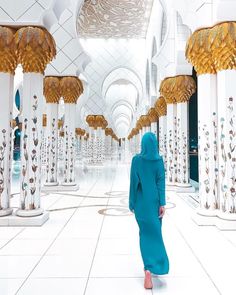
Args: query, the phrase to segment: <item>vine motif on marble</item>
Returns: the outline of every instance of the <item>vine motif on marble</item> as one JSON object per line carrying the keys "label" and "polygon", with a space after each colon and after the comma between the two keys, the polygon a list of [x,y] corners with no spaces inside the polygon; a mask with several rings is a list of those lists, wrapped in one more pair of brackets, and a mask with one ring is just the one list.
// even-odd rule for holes
{"label": "vine motif on marble", "polygon": [[228,159],[230,167],[231,174],[230,177],[231,182],[230,186],[229,191],[231,198],[232,203],[231,204],[230,209],[230,213],[236,213],[236,206],[235,202],[236,192],[236,130],[235,125],[236,127],[235,111],[234,113],[233,99],[231,96],[229,99],[228,109],[229,111],[229,144]]}
{"label": "vine motif on marble", "polygon": [[73,134],[73,132],[70,132],[71,141],[70,148],[70,153],[69,162],[70,160],[69,167],[69,173],[70,171],[69,181],[70,183],[74,181],[74,152],[75,146],[74,144],[75,138]]}
{"label": "vine motif on marble", "polygon": [[2,142],[0,148],[0,210],[4,208],[2,208],[2,203],[1,198],[2,200],[2,195],[5,189],[5,181],[4,177],[5,167],[5,155],[7,143],[6,138],[6,129],[2,129],[1,134],[2,132]]}
{"label": "vine motif on marble", "polygon": [[33,122],[31,130],[32,132],[33,146],[32,148],[30,158],[31,156],[31,164],[32,176],[29,180],[31,197],[29,205],[29,209],[35,209],[35,205],[34,198],[37,188],[37,173],[39,166],[38,167],[39,161],[37,151],[39,143],[38,132],[38,126],[37,128],[38,122],[37,114],[38,104],[38,99],[36,95],[34,95],[34,102],[32,106],[33,111],[33,115],[32,122]]}
{"label": "vine motif on marble", "polygon": [[57,161],[56,156],[56,132],[57,134],[56,125],[56,120],[54,117],[52,120],[51,126],[52,124],[51,142],[50,146],[51,146],[50,150],[51,162],[50,173],[51,175],[50,182],[55,182],[56,180],[56,174],[55,176],[56,170]]}
{"label": "vine motif on marble", "polygon": [[46,152],[46,176],[47,174],[46,183],[50,182],[49,181],[49,177],[50,163],[50,136],[47,137]]}
{"label": "vine motif on marble", "polygon": [[182,152],[183,160],[182,158],[183,163],[182,161],[183,176],[182,181],[183,183],[187,183],[188,182],[187,175],[187,168],[188,170],[187,163],[188,152],[187,149],[187,137],[184,131],[182,133]]}
{"label": "vine motif on marble", "polygon": [[178,150],[177,133],[177,119],[175,115],[174,120],[174,155],[173,153],[174,161],[173,166],[175,178],[174,181],[176,182],[178,181],[177,176],[178,178],[177,168],[178,154]]}
{"label": "vine motif on marble", "polygon": [[64,182],[67,183],[68,183],[68,177],[69,161],[69,140],[68,127],[66,124],[64,132],[64,143],[65,151],[64,149],[65,155],[64,160],[65,158],[64,171]]}
{"label": "vine motif on marble", "polygon": [[220,169],[221,167],[221,171],[220,171],[222,179],[221,180],[221,190],[223,198],[222,209],[223,212],[226,212],[227,196],[227,187],[228,189],[226,176],[227,162],[227,156],[225,146],[225,134],[224,132],[225,118],[221,117],[220,120],[220,143],[221,155],[222,163]]}
{"label": "vine motif on marble", "polygon": [[174,181],[173,176],[173,169],[174,171],[173,162],[174,154],[173,143],[172,134],[172,130],[169,130],[169,139],[168,144],[169,148],[168,159],[169,165],[168,169],[169,173],[169,182],[173,182]]}
{"label": "vine motif on marble", "polygon": [[[209,132],[206,124],[204,124],[202,129],[205,140],[204,139],[205,145],[203,150],[204,152],[204,162],[205,168],[204,166],[205,173],[205,177],[206,177],[203,183],[207,197],[209,194],[210,190],[210,154],[209,156],[210,145]],[[206,204],[205,202],[204,207],[207,209],[211,208],[209,203],[208,198],[206,200]]]}
{"label": "vine motif on marble", "polygon": [[218,130],[217,121],[217,117],[216,112],[213,112],[213,118],[212,122],[213,126],[213,132],[214,138],[213,142],[214,152],[214,175],[215,173],[213,188],[214,202],[213,207],[214,205],[214,209],[219,209],[218,189],[218,154],[217,137],[217,128]]}
{"label": "vine motif on marble", "polygon": [[28,186],[26,178],[26,173],[28,169],[28,163],[29,159],[27,147],[28,143],[28,120],[29,119],[25,118],[23,124],[23,132],[24,130],[22,142],[23,148],[22,167],[22,185],[21,189],[22,193],[21,204],[21,209],[25,209],[25,201],[27,196],[27,192]]}
{"label": "vine motif on marble", "polygon": [[[10,121],[9,124],[9,131],[10,129],[9,138],[9,159],[8,157],[9,163],[12,163],[12,142],[13,144],[12,139],[12,130],[13,130],[11,122],[13,121]],[[10,192],[11,184],[11,177],[8,177],[7,196],[8,195],[10,195],[11,191]],[[13,165],[9,165],[9,176],[11,176],[12,166]],[[12,112],[10,112],[10,118],[12,118]]]}
{"label": "vine motif on marble", "polygon": [[182,165],[181,161],[182,163],[181,146],[180,129],[180,118],[178,118],[177,121],[177,160],[178,158],[177,163],[177,179],[178,183],[181,183],[181,169],[182,171],[181,167]]}

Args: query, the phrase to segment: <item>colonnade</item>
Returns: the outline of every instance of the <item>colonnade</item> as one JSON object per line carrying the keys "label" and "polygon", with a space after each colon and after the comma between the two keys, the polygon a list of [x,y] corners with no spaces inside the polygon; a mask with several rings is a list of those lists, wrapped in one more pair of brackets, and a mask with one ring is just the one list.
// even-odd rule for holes
{"label": "colonnade", "polygon": [[87,163],[91,165],[103,165],[106,158],[111,157],[117,155],[118,143],[118,139],[111,128],[107,128],[108,124],[107,120],[105,119],[103,115],[89,115],[86,117],[86,121],[89,127],[89,136],[87,142]]}
{"label": "colonnade", "polygon": [[208,222],[213,225],[220,220],[236,220],[236,113],[236,90],[235,86],[236,80],[236,52],[235,48],[236,32],[236,22],[224,22],[216,25],[212,27],[201,29],[193,33],[188,41],[186,49],[186,57],[193,65],[198,75],[198,108],[199,164],[199,186],[200,206],[198,212],[200,215],[218,218],[204,218],[202,222]]}
{"label": "colonnade", "polygon": [[136,147],[131,151],[137,153],[137,146],[134,142],[137,140],[137,136],[139,133],[139,142],[145,132],[151,131],[158,137],[159,147],[159,151],[163,158],[166,169],[167,187],[180,191],[194,191],[190,184],[189,165],[189,143],[188,136],[189,132],[188,115],[188,102],[193,93],[196,91],[196,86],[195,82],[191,76],[182,75],[164,79],[160,86],[160,92],[161,96],[156,101],[153,107],[150,108],[146,115],[141,115],[137,121],[136,126],[131,132],[129,139],[133,140],[131,145]]}
{"label": "colonnade", "polygon": [[54,40],[48,31],[42,28],[34,27],[24,27],[17,29],[0,26],[0,84],[2,100],[2,110],[0,124],[0,150],[1,154],[0,159],[0,216],[4,216],[12,214],[13,210],[10,206],[11,184],[12,146],[12,128],[11,128],[13,104],[14,72],[18,64],[21,64],[23,71],[23,80],[24,86],[23,90],[22,119],[21,170],[20,193],[20,203],[15,215],[22,216],[35,216],[40,215],[44,212],[40,205],[41,183],[41,154],[42,132],[42,115],[43,93],[43,83],[44,71],[47,65],[56,56],[56,48]]}
{"label": "colonnade", "polygon": [[[76,101],[83,91],[83,86],[81,81],[76,77],[44,77],[44,72],[47,65],[56,56],[56,48],[54,40],[50,33],[46,29],[35,27],[24,27],[17,29],[0,26],[0,83],[2,99],[2,105],[3,111],[1,115],[0,128],[0,216],[5,216],[10,215],[14,212],[10,205],[11,185],[12,147],[12,124],[14,73],[18,64],[22,65],[23,73],[23,94],[21,114],[22,121],[21,136],[21,158],[20,191],[20,201],[19,208],[14,213],[14,217],[33,217],[41,215],[45,219],[46,214],[41,207],[40,196],[41,198],[41,168],[44,163],[46,167],[46,186],[54,186],[58,185],[57,173],[58,155],[58,125],[61,127],[58,121],[58,103],[60,98],[63,97],[65,105],[64,134],[64,140],[63,149],[65,154],[63,185],[75,185],[74,173],[75,121]],[[47,104],[47,114],[43,114],[43,96],[45,96]],[[16,219],[12,220],[12,224],[18,224]]]}

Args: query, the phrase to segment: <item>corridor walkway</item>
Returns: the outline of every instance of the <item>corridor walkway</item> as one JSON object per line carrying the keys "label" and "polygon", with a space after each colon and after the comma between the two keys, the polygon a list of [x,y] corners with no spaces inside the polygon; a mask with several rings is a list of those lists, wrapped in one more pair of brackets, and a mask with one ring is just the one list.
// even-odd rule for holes
{"label": "corridor walkway", "polygon": [[[41,227],[15,228],[0,228],[0,295],[83,295],[109,294],[114,295],[166,294],[171,295],[197,295],[201,294],[214,295],[233,295],[234,273],[233,267],[236,263],[236,232],[223,232],[214,227],[198,227],[191,219],[195,201],[186,195],[177,195],[173,192],[168,194],[167,212],[163,221],[163,234],[170,261],[170,274],[154,278],[154,288],[151,292],[143,290],[143,278],[142,263],[139,251],[138,231],[134,217],[127,209],[128,200],[129,168],[128,164],[117,162],[101,167],[78,168],[77,177],[81,187],[77,192],[49,194],[42,197],[42,206],[50,211],[50,220]],[[13,200],[13,204],[17,205],[17,195]]]}

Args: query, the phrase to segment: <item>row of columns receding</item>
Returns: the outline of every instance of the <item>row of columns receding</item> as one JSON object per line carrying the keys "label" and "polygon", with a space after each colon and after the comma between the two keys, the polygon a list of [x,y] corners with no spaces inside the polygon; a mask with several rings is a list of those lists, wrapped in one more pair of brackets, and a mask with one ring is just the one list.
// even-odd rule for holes
{"label": "row of columns receding", "polygon": [[[209,28],[200,29],[191,35],[186,45],[186,58],[194,67],[197,73],[198,119],[199,196],[200,205],[197,211],[199,218],[196,219],[198,224],[217,225],[223,229],[236,229],[236,223],[231,221],[236,221],[236,92],[235,84],[236,80],[236,22],[225,22]],[[163,80],[160,86],[161,97],[157,100],[154,109],[156,113],[156,120],[159,126],[159,148],[166,165],[166,177],[168,185],[175,186],[182,188],[189,185],[189,179],[188,102],[196,87],[191,76],[179,75],[174,77],[169,77]],[[149,113],[139,120],[129,136],[130,143],[133,153],[137,152],[143,132],[151,129],[152,117]]]}

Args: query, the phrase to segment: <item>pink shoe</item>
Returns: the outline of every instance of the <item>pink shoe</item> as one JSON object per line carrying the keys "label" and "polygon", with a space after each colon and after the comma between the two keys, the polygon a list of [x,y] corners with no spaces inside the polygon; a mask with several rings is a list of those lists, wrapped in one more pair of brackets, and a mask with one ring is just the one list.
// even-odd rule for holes
{"label": "pink shoe", "polygon": [[153,287],[152,281],[152,277],[150,271],[146,270],[145,271],[144,287],[146,289],[152,289]]}

